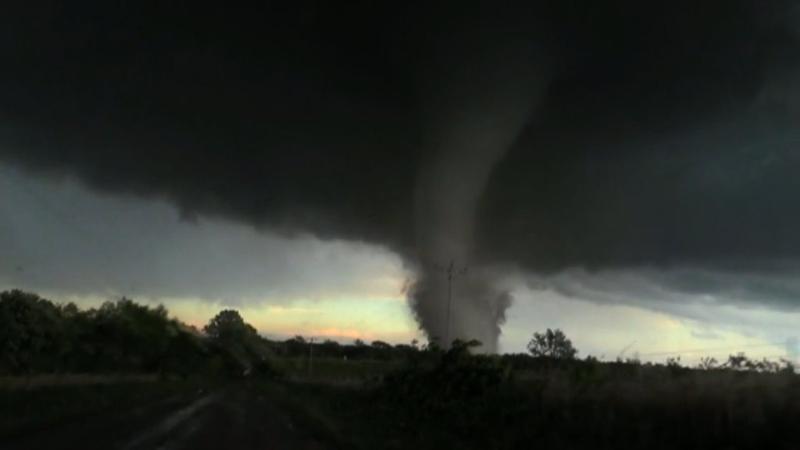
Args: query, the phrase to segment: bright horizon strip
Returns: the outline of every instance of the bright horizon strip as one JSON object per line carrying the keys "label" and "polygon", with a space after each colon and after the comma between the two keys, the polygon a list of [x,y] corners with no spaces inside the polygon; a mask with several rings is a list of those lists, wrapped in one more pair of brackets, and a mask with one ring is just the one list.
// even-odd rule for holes
{"label": "bright horizon strip", "polygon": [[[584,357],[590,354],[603,360],[628,359],[639,359],[644,362],[664,362],[667,358],[681,356],[681,364],[696,365],[702,357],[712,357],[722,364],[729,355],[743,352],[749,357],[757,359],[766,358],[774,360],[785,358],[797,361],[797,356],[788,354],[786,341],[793,336],[791,325],[800,319],[800,313],[791,314],[763,309],[756,310],[764,316],[761,320],[776,322],[775,335],[753,333],[751,328],[741,328],[728,324],[705,322],[636,306],[623,304],[602,304],[564,296],[550,291],[538,292],[522,289],[515,293],[516,301],[508,315],[509,319],[501,336],[501,351],[523,351],[532,329],[561,328],[579,351],[578,357]],[[721,313],[736,309],[732,307],[714,306]],[[533,317],[533,320],[522,321],[519,317]],[[757,330],[760,324],[754,323],[750,327]],[[753,310],[743,314],[754,315]]]}
{"label": "bright horizon strip", "polygon": [[[394,344],[409,343],[415,339],[419,341],[424,339],[405,303],[405,297],[340,299],[298,299],[278,304],[270,304],[265,301],[261,304],[235,303],[186,298],[132,298],[135,302],[152,306],[162,304],[169,310],[169,315],[200,330],[215,315],[223,309],[236,309],[245,321],[255,327],[260,334],[269,338],[288,338],[298,335],[308,338],[336,340],[345,343],[360,339],[366,342],[381,340]],[[57,303],[73,302],[82,308],[98,307],[104,302],[120,298],[120,295],[96,296],[65,296],[39,294]]]}
{"label": "bright horizon strip", "polygon": [[[742,352],[755,359],[767,358],[773,360],[788,357],[785,347],[780,341],[766,342],[763,337],[749,336],[720,327],[714,327],[629,305],[605,305],[548,294],[538,294],[536,299],[526,298],[526,292],[518,292],[517,301],[501,336],[501,353],[526,352],[525,345],[533,332],[551,328],[562,328],[578,349],[580,359],[590,355],[606,360],[637,358],[644,362],[664,362],[667,358],[680,356],[682,365],[696,365],[702,357],[715,357],[720,364],[731,354]],[[347,344],[359,339],[367,343],[378,340],[396,344],[407,344],[414,340],[425,342],[402,296],[387,298],[364,298],[345,300],[335,297],[330,299],[296,299],[278,304],[236,304],[189,298],[131,298],[137,302],[153,306],[163,303],[171,316],[200,330],[215,314],[224,309],[235,309],[266,338],[283,340],[298,335],[320,341],[328,339]],[[39,293],[44,297],[58,303],[74,302],[82,308],[96,307],[120,296],[74,296]],[[698,327],[719,336],[711,341],[697,338],[693,334]],[[629,327],[620,327],[613,319],[629,322]],[[526,312],[532,309],[539,313],[531,320]]]}

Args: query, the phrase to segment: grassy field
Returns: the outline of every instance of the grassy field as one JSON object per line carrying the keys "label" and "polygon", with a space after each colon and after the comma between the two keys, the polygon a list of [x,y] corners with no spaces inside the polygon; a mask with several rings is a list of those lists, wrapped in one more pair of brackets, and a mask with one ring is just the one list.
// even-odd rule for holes
{"label": "grassy field", "polygon": [[334,448],[370,449],[514,449],[518,448],[615,449],[798,449],[795,425],[800,419],[800,378],[792,370],[764,371],[725,368],[691,369],[674,365],[645,365],[634,362],[609,363],[592,360],[562,360],[483,356],[452,352],[420,352],[418,360],[352,360],[322,357],[315,359],[310,372],[307,357],[276,359],[282,375],[224,381],[174,381],[138,376],[33,377],[26,386],[18,379],[5,379],[0,391],[0,439],[79,421],[89,421],[113,413],[141,408],[137,417],[154,416],[231,382],[268,400],[309,436]]}
{"label": "grassy field", "polygon": [[36,374],[28,376],[0,376],[0,390],[31,389],[46,387],[92,385],[134,383],[151,383],[163,379],[156,374],[117,374],[113,375],[103,374]]}
{"label": "grassy field", "polygon": [[351,385],[358,385],[378,379],[385,375],[403,367],[403,361],[359,360],[349,360],[341,358],[324,357],[314,358],[309,368],[309,357],[276,358],[276,363],[282,373],[287,379],[295,381],[328,384]]}
{"label": "grassy field", "polygon": [[324,383],[285,383],[281,388],[284,400],[331,439],[345,447],[363,449],[426,449],[445,448],[482,449],[549,448],[626,449],[761,449],[796,449],[798,440],[795,425],[800,418],[800,380],[795,374],[724,370],[693,370],[682,368],[619,363],[576,362],[549,364],[523,370],[506,370],[487,359],[399,372],[389,376],[381,383],[359,387]]}

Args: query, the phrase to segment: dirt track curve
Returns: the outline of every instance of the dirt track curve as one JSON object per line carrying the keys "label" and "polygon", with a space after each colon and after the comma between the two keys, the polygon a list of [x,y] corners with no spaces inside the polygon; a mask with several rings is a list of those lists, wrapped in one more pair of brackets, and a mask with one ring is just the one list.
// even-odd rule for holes
{"label": "dirt track curve", "polygon": [[283,411],[262,392],[242,386],[229,387],[219,391],[201,396],[188,404],[184,402],[165,406],[157,415],[147,409],[126,411],[90,420],[75,422],[3,443],[0,447],[4,449],[46,449],[50,450],[65,449],[85,450],[92,449],[147,450],[218,449],[234,450],[265,449],[281,450],[285,449],[318,450],[331,448],[317,440],[290,419],[290,415]]}

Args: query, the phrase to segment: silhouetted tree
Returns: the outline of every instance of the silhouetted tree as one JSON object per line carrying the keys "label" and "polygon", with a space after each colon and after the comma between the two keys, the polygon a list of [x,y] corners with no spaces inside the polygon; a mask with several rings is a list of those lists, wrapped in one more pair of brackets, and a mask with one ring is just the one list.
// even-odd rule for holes
{"label": "silhouetted tree", "polygon": [[284,341],[281,347],[283,352],[288,356],[294,356],[294,357],[307,355],[308,351],[308,344],[306,340],[303,336],[297,335]]}
{"label": "silhouetted tree", "polygon": [[223,310],[213,317],[203,329],[207,336],[211,339],[218,342],[226,342],[239,341],[248,337],[256,334],[256,330],[244,321],[237,310]]}
{"label": "silhouetted tree", "polygon": [[742,370],[747,368],[750,363],[749,359],[744,353],[740,352],[735,355],[729,355],[728,361],[723,365],[729,368],[736,370]]}
{"label": "silhouetted tree", "polygon": [[0,372],[12,373],[95,372],[150,372],[179,371],[186,373],[202,365],[206,351],[200,336],[178,321],[168,318],[167,310],[162,306],[152,307],[138,304],[127,298],[105,303],[100,307],[82,311],[75,304],[57,305],[34,294],[15,290],[0,293]]}
{"label": "silhouetted tree", "polygon": [[[325,341],[317,345],[320,356],[327,356],[336,357],[340,356],[341,351],[340,348],[341,347],[339,343],[330,339],[326,339]],[[314,350],[317,351],[317,349]]]}
{"label": "silhouetted tree", "polygon": [[544,333],[534,333],[532,338],[529,342],[527,346],[528,351],[535,357],[546,357],[558,359],[573,359],[577,353],[571,342],[562,331],[558,329],[552,330],[548,328]]}
{"label": "silhouetted tree", "polygon": [[389,349],[393,346],[383,341],[377,340],[373,341],[372,340],[371,346],[377,349],[386,350],[384,349]]}
{"label": "silhouetted tree", "polygon": [[0,372],[17,373],[35,371],[50,371],[56,368],[63,353],[63,321],[61,312],[53,303],[34,294],[15,290],[0,293]]}
{"label": "silhouetted tree", "polygon": [[698,368],[702,370],[710,370],[714,369],[718,366],[718,362],[715,358],[711,357],[702,357],[698,365]]}
{"label": "silhouetted tree", "polygon": [[208,324],[204,327],[204,331],[215,348],[219,352],[218,356],[222,359],[224,368],[233,374],[250,374],[255,367],[263,371],[272,372],[267,360],[269,355],[267,345],[258,334],[255,328],[245,322],[236,310],[223,310],[210,320]]}

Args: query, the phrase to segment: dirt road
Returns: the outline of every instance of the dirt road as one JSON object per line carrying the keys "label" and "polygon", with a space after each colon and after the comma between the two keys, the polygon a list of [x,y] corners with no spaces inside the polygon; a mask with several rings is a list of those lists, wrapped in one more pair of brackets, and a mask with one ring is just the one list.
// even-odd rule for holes
{"label": "dirt road", "polygon": [[152,449],[176,450],[185,449],[269,449],[280,450],[285,449],[314,450],[331,448],[315,439],[309,431],[296,422],[261,390],[243,385],[237,385],[203,395],[191,401],[127,411],[107,415],[103,417],[71,423],[37,433],[32,436],[22,436],[10,442],[0,443],[1,449],[110,449],[129,450]]}

